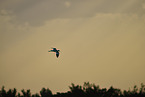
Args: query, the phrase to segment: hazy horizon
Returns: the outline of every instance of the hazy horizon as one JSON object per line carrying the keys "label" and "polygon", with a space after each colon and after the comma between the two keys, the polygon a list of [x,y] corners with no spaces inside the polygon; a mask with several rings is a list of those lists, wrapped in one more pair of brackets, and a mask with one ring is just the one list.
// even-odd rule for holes
{"label": "hazy horizon", "polygon": [[[32,1],[24,0],[15,0],[11,1],[5,0],[0,0],[0,72],[0,86],[5,86],[6,89],[13,88],[17,88],[18,90],[25,89],[31,89],[32,93],[36,93],[43,87],[47,87],[51,89],[53,93],[58,92],[65,91],[69,90],[68,86],[72,83],[81,85],[85,82],[89,81],[90,83],[94,83],[102,88],[108,88],[112,86],[123,89],[128,89],[135,85],[140,86],[141,83],[145,83],[145,36],[145,0],[42,0],[30,0]],[[55,53],[48,53],[51,47],[55,47],[61,50],[59,58],[56,58]]]}

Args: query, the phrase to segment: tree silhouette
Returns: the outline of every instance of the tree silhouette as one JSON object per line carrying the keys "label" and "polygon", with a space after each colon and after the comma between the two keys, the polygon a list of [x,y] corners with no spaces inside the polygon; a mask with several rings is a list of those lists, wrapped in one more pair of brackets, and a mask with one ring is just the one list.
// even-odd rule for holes
{"label": "tree silhouette", "polygon": [[40,97],[38,93],[34,94],[33,93],[32,97]]}
{"label": "tree silhouette", "polygon": [[15,88],[13,90],[9,89],[9,91],[7,93],[8,97],[15,97],[17,92]]}
{"label": "tree silhouette", "polygon": [[50,89],[48,87],[47,89],[43,88],[42,88],[41,92],[40,90],[41,97],[51,97],[52,95],[52,93]]}
{"label": "tree silhouette", "polygon": [[140,92],[138,93],[142,94],[145,93],[145,86],[142,82],[141,85]]}
{"label": "tree silhouette", "polygon": [[85,96],[85,94],[82,88],[82,86],[76,85],[72,83],[70,87],[69,85],[69,87],[73,96],[76,97],[81,97]]}
{"label": "tree silhouette", "polygon": [[99,96],[98,91],[99,93],[99,86],[94,85],[96,84],[91,84],[88,82],[84,82],[83,89],[85,92],[87,97],[89,97],[90,95],[94,96],[92,97]]}
{"label": "tree silhouette", "polygon": [[26,90],[26,92],[23,88],[21,91],[23,94],[23,96],[21,97],[31,97],[30,89]]}
{"label": "tree silhouette", "polygon": [[4,88],[6,87],[3,86],[0,92],[0,96],[2,97],[6,97],[7,95],[7,94]]}
{"label": "tree silhouette", "polygon": [[8,89],[10,90],[6,91],[3,85],[1,92],[0,90],[0,97],[16,97],[16,94],[17,92],[15,88],[12,90],[13,89]]}
{"label": "tree silhouette", "polygon": [[69,85],[70,91],[62,93],[58,92],[56,94],[52,94],[51,90],[49,88],[45,89],[47,88],[42,88],[40,92],[40,96],[38,93],[34,94],[31,95],[30,89],[26,90],[22,89],[21,91],[22,93],[20,94],[19,92],[17,95],[17,91],[14,87],[14,89],[10,89],[7,91],[6,91],[4,86],[1,88],[0,93],[0,97],[145,97],[145,86],[142,82],[141,85],[140,89],[135,85],[132,90],[128,89],[130,90],[124,90],[122,93],[120,89],[114,88],[112,85],[109,89],[103,88],[102,89],[95,85],[96,84],[91,84],[88,82],[84,82],[83,86],[77,85],[76,86],[73,82],[70,87]]}
{"label": "tree silhouette", "polygon": [[111,86],[106,93],[106,96],[111,97],[120,97],[118,96],[122,95],[121,90],[120,89],[116,89],[112,87],[114,86]]}

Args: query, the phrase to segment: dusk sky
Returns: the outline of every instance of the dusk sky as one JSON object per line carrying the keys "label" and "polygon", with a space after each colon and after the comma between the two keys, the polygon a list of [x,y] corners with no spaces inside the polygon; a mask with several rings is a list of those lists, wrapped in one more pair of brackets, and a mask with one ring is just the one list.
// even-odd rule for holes
{"label": "dusk sky", "polygon": [[[54,93],[68,91],[71,83],[82,85],[85,82],[93,83],[100,86],[100,88],[108,88],[111,86],[125,90],[131,88],[135,85],[140,86],[141,82],[145,84],[145,0],[0,0],[0,87],[5,86],[6,89],[15,88],[19,91],[22,89],[30,89],[32,93],[38,93],[43,87],[48,88]],[[55,53],[50,53],[47,51],[54,47],[61,50],[59,58],[56,58]]]}

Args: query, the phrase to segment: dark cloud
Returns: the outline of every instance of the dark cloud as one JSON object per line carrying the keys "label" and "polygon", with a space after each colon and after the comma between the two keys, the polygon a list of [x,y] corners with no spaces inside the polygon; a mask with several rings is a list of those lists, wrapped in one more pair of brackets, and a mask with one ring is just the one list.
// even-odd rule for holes
{"label": "dark cloud", "polygon": [[[143,0],[137,0],[139,1],[133,0],[88,0],[90,1],[86,0],[80,1],[82,0],[77,0],[69,1],[71,5],[72,6],[66,7],[65,4],[66,0],[43,0],[45,1],[35,0],[27,1],[23,0],[21,1],[15,0],[15,1],[13,4],[10,0],[11,4],[11,6],[9,3],[1,2],[6,5],[4,7],[4,5],[0,7],[1,9],[4,8],[11,10],[13,10],[13,11],[16,16],[18,24],[19,23],[23,23],[28,22],[32,25],[38,26],[43,24],[47,20],[58,18],[71,18],[86,17],[90,17],[96,14],[97,13],[131,13],[141,15],[144,13],[144,9],[142,8],[142,4],[145,3],[145,1]],[[130,4],[132,5],[129,5]]]}

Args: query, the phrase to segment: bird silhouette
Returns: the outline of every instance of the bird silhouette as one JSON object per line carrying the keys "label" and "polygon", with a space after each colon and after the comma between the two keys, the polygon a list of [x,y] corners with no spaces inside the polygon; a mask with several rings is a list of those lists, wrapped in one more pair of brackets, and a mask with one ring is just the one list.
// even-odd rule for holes
{"label": "bird silhouette", "polygon": [[60,50],[55,49],[57,48],[52,48],[52,50],[47,51],[50,52],[55,52],[56,54],[56,56],[58,59]]}

